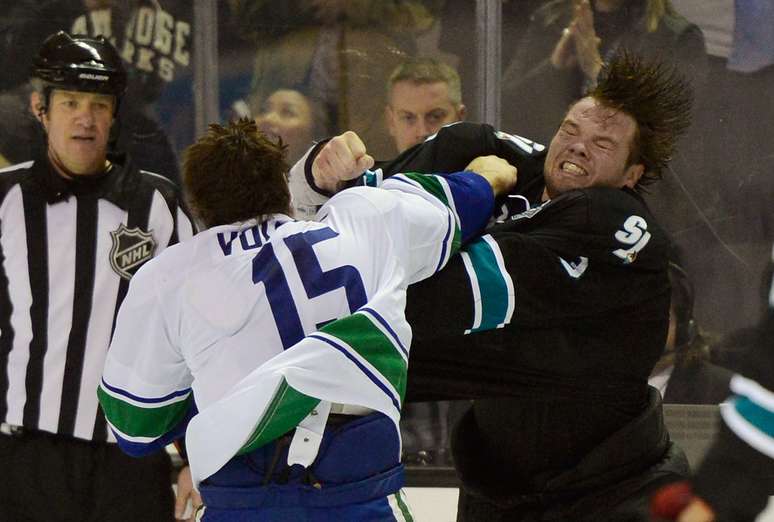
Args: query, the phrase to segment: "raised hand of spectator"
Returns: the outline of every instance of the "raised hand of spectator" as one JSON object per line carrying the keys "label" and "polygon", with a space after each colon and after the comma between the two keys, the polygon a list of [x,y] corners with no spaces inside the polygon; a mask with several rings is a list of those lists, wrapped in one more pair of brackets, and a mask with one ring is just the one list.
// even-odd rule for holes
{"label": "raised hand of spectator", "polygon": [[359,136],[351,131],[347,131],[333,138],[324,145],[315,158],[312,165],[312,174],[317,187],[330,192],[335,193],[342,182],[358,177],[367,169],[371,168],[374,163],[374,158],[367,154],[365,145]]}
{"label": "raised hand of spectator", "polygon": [[575,55],[574,40],[569,26],[562,31],[562,35],[556,45],[552,53],[550,60],[553,66],[559,69],[566,69],[575,66],[577,63],[577,59]]}
{"label": "raised hand of spectator", "polygon": [[563,69],[578,66],[589,79],[596,79],[602,64],[602,60],[599,50],[601,39],[595,34],[593,12],[589,0],[582,0],[575,3],[573,19],[564,30],[551,55],[551,63],[557,68]]}
{"label": "raised hand of spectator", "polygon": [[570,25],[570,32],[573,37],[575,52],[579,67],[589,79],[596,79],[603,63],[599,51],[601,40],[596,34],[594,27],[593,12],[589,0],[583,0],[575,4],[574,11],[574,18]]}

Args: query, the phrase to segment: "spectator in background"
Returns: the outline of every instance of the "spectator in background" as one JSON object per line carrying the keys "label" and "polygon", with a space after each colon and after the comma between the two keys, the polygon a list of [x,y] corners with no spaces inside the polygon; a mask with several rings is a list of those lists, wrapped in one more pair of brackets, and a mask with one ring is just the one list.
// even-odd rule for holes
{"label": "spectator in background", "polygon": [[374,118],[384,107],[384,86],[391,70],[415,52],[415,37],[430,28],[434,21],[435,3],[421,0],[296,0],[285,2],[262,0],[232,0],[231,5],[235,17],[256,49],[250,98],[251,111],[255,114],[265,98],[279,88],[290,85],[301,86],[311,96],[322,101],[335,128],[354,130],[361,136],[376,157],[391,156],[390,140],[378,118]]}
{"label": "spectator in background", "polygon": [[34,61],[32,102],[45,133],[31,160],[6,169],[0,184],[0,429],[0,520],[38,522],[57,520],[120,522],[134,520],[170,522],[174,519],[170,459],[165,452],[146,462],[124,457],[108,432],[105,418],[97,403],[96,391],[112,333],[114,319],[133,275],[143,264],[175,243],[192,235],[192,224],[180,205],[178,191],[168,179],[138,169],[127,156],[108,154],[108,136],[126,86],[126,72],[120,55],[105,38],[72,37],[60,31],[44,41]]}
{"label": "spectator in background", "polygon": [[549,141],[567,106],[595,84],[601,65],[621,47],[637,54],[673,64],[698,87],[704,82],[706,59],[703,36],[698,27],[690,23],[675,11],[668,0],[597,0],[593,3],[588,0],[551,0],[534,12],[513,60],[505,69],[502,83],[503,129],[518,129],[522,133],[544,143]]}
{"label": "spectator in background", "polygon": [[444,125],[465,119],[466,108],[462,101],[460,77],[455,69],[448,65],[430,58],[416,58],[403,63],[393,70],[387,82],[387,104],[384,111],[387,128],[394,141],[396,150],[400,153],[417,144],[436,132]]}
{"label": "spectator in background", "polygon": [[669,277],[672,288],[669,327],[664,353],[651,372],[649,383],[660,391],[665,403],[690,404],[718,404],[728,397],[728,387],[732,374],[731,370],[710,363],[710,348],[706,336],[698,326],[693,316],[694,294],[692,282],[683,269],[674,263],[669,264]]}
{"label": "spectator in background", "polygon": [[[384,111],[386,125],[398,153],[402,153],[438,131],[444,125],[463,120],[466,112],[462,99],[460,77],[453,67],[432,58],[416,58],[405,61],[393,70],[387,82],[387,104]],[[401,420],[404,460],[407,464],[446,464],[450,402],[446,401],[409,403],[404,406]]]}
{"label": "spectator in background", "polygon": [[[153,105],[170,83],[190,68],[192,53],[192,9],[190,2],[179,0],[133,0],[126,2],[111,0],[19,0],[6,10],[0,19],[0,66],[3,71],[0,87],[9,93],[2,101],[1,112],[26,111],[29,92],[26,81],[31,63],[29,53],[20,55],[18,49],[36,50],[48,35],[58,30],[95,37],[101,35],[113,42],[126,64],[129,73],[127,91],[116,118],[117,123],[111,135],[110,150],[129,153],[141,169],[157,172],[179,183],[179,169],[177,159],[168,136],[153,113]],[[0,121],[0,152],[12,163],[26,160],[40,141],[40,135],[19,133],[15,125],[24,112],[19,112],[15,119]]]}
{"label": "spectator in background", "polygon": [[308,148],[311,142],[327,137],[331,134],[327,119],[327,114],[319,103],[304,94],[299,90],[287,88],[278,90],[269,95],[262,104],[254,118],[259,129],[270,139],[281,139],[283,144],[287,145],[287,157],[290,162],[296,162]]}
{"label": "spectator in background", "polygon": [[703,168],[682,168],[667,175],[663,191],[652,198],[653,208],[662,214],[680,251],[682,264],[695,278],[697,319],[722,336],[724,365],[736,369],[739,354],[753,344],[750,335],[764,310],[758,294],[769,248],[774,237],[774,180],[771,165],[774,154],[774,106],[771,102],[771,94],[774,90],[774,4],[769,0],[703,0],[673,0],[675,7],[703,30],[707,42],[709,88],[705,89],[698,105],[695,128],[700,130],[704,155]]}

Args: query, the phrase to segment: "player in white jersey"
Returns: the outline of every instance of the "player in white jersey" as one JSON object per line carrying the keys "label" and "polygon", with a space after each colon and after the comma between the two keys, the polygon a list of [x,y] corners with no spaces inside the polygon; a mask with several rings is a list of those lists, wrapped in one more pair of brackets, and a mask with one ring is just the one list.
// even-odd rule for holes
{"label": "player in white jersey", "polygon": [[[156,451],[185,432],[192,474],[205,502],[204,520],[399,520],[411,518],[400,490],[403,484],[398,423],[405,389],[411,330],[404,317],[406,287],[439,271],[463,241],[475,235],[492,215],[494,195],[508,190],[516,180],[516,170],[498,157],[478,158],[467,171],[446,176],[398,175],[383,183],[383,189],[364,187],[340,193],[320,209],[317,222],[295,221],[291,216],[283,147],[267,140],[248,119],[225,126],[212,125],[207,135],[187,150],[182,174],[192,209],[207,230],[175,248],[171,248],[136,274],[121,310],[98,393],[109,422],[124,450],[135,455]],[[329,162],[355,158],[364,169],[373,163],[357,136],[349,132],[326,144]]]}

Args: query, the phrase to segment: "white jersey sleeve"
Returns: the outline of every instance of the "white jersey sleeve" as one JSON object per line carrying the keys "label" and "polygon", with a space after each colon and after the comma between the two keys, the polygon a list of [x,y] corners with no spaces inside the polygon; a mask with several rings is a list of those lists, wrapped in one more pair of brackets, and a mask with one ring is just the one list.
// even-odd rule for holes
{"label": "white jersey sleeve", "polygon": [[177,343],[177,332],[167,315],[168,309],[174,309],[175,303],[162,301],[159,297],[159,289],[164,286],[163,275],[154,270],[154,262],[149,262],[133,277],[126,297],[118,313],[116,327],[100,385],[97,392],[108,422],[122,448],[130,454],[144,454],[157,450],[172,440],[166,434],[173,434],[176,428],[187,420],[192,404],[192,377]]}
{"label": "white jersey sleeve", "polygon": [[306,178],[306,172],[307,162],[311,160],[310,156],[316,153],[319,146],[315,145],[308,150],[291,168],[288,176],[288,180],[291,196],[291,205],[294,215],[298,219],[309,220],[313,219],[318,209],[330,198],[314,190],[309,184]]}

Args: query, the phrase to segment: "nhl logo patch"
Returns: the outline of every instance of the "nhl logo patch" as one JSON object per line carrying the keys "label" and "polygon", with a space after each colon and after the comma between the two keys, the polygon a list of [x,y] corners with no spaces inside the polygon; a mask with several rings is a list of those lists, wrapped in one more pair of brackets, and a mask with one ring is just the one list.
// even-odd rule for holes
{"label": "nhl logo patch", "polygon": [[152,258],[157,245],[152,235],[151,231],[145,232],[136,227],[129,230],[122,222],[117,230],[111,232],[112,246],[109,254],[111,266],[122,278],[129,280],[142,264]]}

